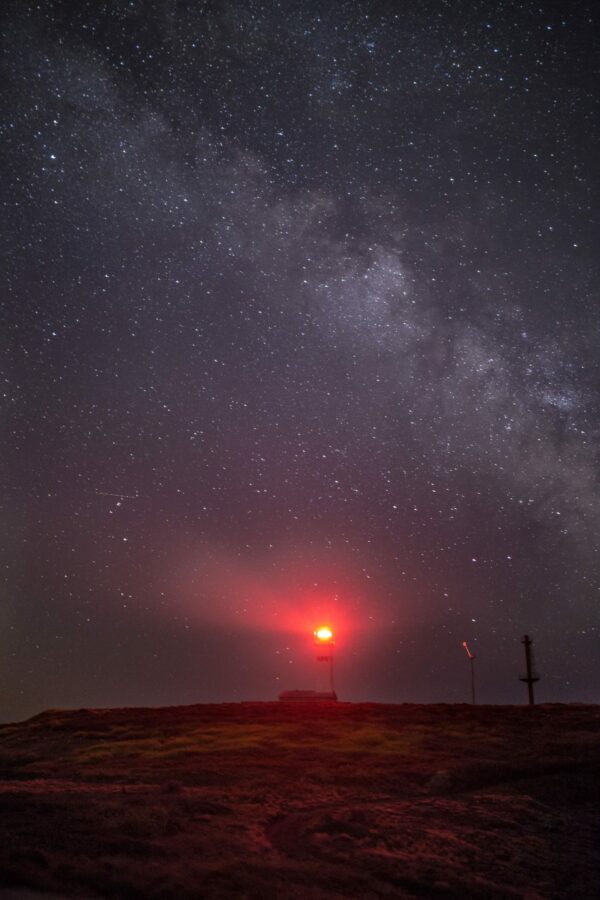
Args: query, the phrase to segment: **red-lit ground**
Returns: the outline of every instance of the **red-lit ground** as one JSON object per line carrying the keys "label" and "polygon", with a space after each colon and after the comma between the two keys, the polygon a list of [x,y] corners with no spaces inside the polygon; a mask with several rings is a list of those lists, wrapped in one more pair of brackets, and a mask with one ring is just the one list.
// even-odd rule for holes
{"label": "red-lit ground", "polygon": [[600,883],[600,706],[541,706],[537,708],[353,704],[247,703],[160,709],[50,711],[21,724],[0,726],[0,898],[16,887],[52,892],[60,897],[173,898],[369,898],[373,897],[466,898],[593,898]]}

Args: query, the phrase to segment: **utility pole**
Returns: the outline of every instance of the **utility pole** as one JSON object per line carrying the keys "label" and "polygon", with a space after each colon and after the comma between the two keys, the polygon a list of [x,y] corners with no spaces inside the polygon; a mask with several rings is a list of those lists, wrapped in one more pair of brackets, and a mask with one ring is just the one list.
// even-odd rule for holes
{"label": "utility pole", "polygon": [[520,678],[519,680],[527,684],[528,688],[528,693],[529,705],[534,705],[535,702],[534,697],[533,684],[541,679],[535,673],[533,660],[532,641],[528,635],[524,635],[522,642],[525,648],[526,670],[526,676]]}
{"label": "utility pole", "polygon": [[474,665],[475,661],[475,656],[471,652],[466,641],[463,641],[463,645],[469,658],[471,671],[471,690],[472,704],[475,705],[476,704],[475,681],[475,669]]}

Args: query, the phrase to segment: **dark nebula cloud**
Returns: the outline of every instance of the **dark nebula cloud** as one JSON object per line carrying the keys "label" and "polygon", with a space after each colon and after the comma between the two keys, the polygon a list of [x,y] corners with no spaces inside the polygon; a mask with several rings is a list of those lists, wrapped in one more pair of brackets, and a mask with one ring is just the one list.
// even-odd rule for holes
{"label": "dark nebula cloud", "polygon": [[541,676],[539,699],[599,701],[600,500],[598,495],[599,369],[597,223],[598,100],[592,3],[306,3],[12,2],[3,12],[5,274],[3,295],[4,403],[2,438],[4,592],[0,611],[4,721],[49,706],[151,704],[275,697],[281,688],[312,686],[310,630],[323,617],[338,631],[338,691],[345,699],[469,700],[465,638],[476,652],[482,701],[522,702],[520,636],[533,634]]}

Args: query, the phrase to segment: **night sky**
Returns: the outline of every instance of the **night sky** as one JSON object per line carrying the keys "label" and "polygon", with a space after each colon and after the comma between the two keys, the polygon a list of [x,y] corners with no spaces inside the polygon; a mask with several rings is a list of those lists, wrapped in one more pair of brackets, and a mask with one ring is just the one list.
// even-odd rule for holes
{"label": "night sky", "polygon": [[314,688],[312,628],[325,621],[336,630],[336,689],[343,700],[469,701],[469,666],[462,640],[474,651],[481,702],[525,702],[521,637],[531,633],[540,675],[539,700],[600,702],[600,586],[598,229],[598,118],[597,23],[591,2],[218,2],[12,2],[2,13],[4,55],[2,192],[4,208],[2,483],[3,577],[0,610],[0,721],[24,717],[47,707],[149,705],[273,698],[284,688]]}

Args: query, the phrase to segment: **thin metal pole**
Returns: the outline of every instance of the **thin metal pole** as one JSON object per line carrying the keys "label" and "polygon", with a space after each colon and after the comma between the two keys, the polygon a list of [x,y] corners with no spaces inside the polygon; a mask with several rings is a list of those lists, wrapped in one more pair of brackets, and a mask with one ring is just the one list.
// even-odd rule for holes
{"label": "thin metal pole", "polygon": [[534,674],[533,669],[531,648],[533,643],[530,637],[526,634],[523,638],[522,643],[525,649],[526,667],[526,676],[519,679],[528,685],[528,699],[529,705],[535,705],[533,685],[540,678]]}
{"label": "thin metal pole", "polygon": [[475,681],[475,669],[474,665],[475,661],[475,655],[471,653],[467,641],[463,641],[462,645],[466,652],[470,662],[471,674],[471,692],[472,704],[475,705],[476,704]]}

